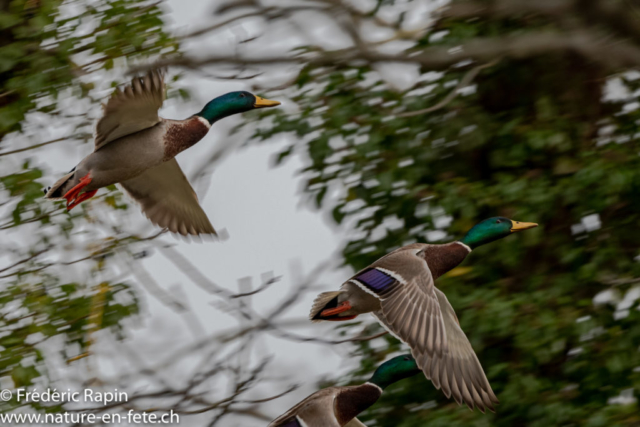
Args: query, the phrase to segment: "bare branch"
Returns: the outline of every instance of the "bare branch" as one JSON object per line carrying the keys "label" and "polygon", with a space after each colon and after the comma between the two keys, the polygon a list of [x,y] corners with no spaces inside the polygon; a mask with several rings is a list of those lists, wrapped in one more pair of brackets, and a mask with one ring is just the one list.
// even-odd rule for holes
{"label": "bare branch", "polygon": [[282,278],[280,277],[275,277],[266,281],[260,286],[254,290],[249,292],[235,294],[230,296],[230,298],[238,298],[245,297],[257,294],[265,290],[273,284],[277,282]]}
{"label": "bare branch", "polygon": [[17,153],[26,151],[42,147],[51,144],[67,140],[74,139],[85,139],[92,136],[89,134],[78,134],[64,137],[63,137],[41,143],[10,151],[0,152],[0,156],[4,156]]}
{"label": "bare branch", "polygon": [[640,66],[640,48],[627,41],[600,37],[584,31],[576,31],[569,33],[544,32],[540,32],[502,38],[478,38],[458,47],[433,46],[416,52],[393,54],[389,54],[371,50],[363,51],[354,48],[310,54],[306,53],[295,56],[244,57],[227,55],[211,56],[202,58],[184,57],[164,59],[152,65],[134,68],[133,72],[159,67],[173,66],[189,68],[195,68],[210,65],[262,66],[287,64],[294,65],[332,66],[359,63],[369,64],[391,62],[418,64],[430,70],[444,70],[464,60],[473,60],[479,62],[488,62],[498,58],[522,59],[547,54],[572,52],[580,55],[591,61],[609,69],[626,68]]}
{"label": "bare branch", "polygon": [[218,23],[202,28],[186,34],[180,37],[180,39],[184,39],[197,37],[227,26],[232,23],[241,20],[252,17],[261,16],[263,13],[263,9],[258,11],[250,12],[240,15],[234,17]]}
{"label": "bare branch", "polygon": [[46,247],[46,248],[36,252],[29,256],[18,261],[13,264],[1,269],[0,268],[0,273],[1,273],[17,266],[28,262],[34,259],[40,255],[48,251],[53,247],[51,246]]}

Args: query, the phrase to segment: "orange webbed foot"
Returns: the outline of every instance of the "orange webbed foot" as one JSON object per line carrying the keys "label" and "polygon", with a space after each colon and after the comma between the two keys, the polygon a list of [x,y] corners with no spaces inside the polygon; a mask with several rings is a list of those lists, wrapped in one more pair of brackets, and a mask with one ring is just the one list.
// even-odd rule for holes
{"label": "orange webbed foot", "polygon": [[[338,314],[342,313],[351,309],[352,307],[349,301],[344,301],[334,308],[322,310],[319,317],[322,318],[334,316]],[[338,318],[330,319],[325,320],[348,320],[353,318],[357,316],[348,316]]]}
{"label": "orange webbed foot", "polygon": [[78,196],[73,202],[67,206],[67,210],[69,211],[82,202],[91,198],[96,194],[98,190],[93,190],[91,191],[85,192]]}
{"label": "orange webbed foot", "polygon": [[63,196],[67,201],[67,210],[69,211],[74,207],[81,202],[90,198],[94,196],[97,190],[89,191],[84,193],[80,195],[81,191],[88,185],[90,184],[92,180],[89,173],[86,176],[82,177],[77,185],[72,188]]}

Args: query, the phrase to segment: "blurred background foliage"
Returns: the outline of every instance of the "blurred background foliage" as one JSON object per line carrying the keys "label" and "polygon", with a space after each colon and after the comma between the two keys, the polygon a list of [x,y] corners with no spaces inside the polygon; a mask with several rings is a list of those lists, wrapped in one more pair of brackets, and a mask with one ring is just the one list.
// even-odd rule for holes
{"label": "blurred background foliage", "polygon": [[[305,172],[305,198],[331,211],[334,221],[356,227],[343,250],[344,262],[358,270],[397,247],[413,242],[441,243],[458,238],[479,220],[498,215],[541,224],[539,228],[475,250],[463,265],[439,280],[439,287],[448,295],[501,403],[496,414],[480,415],[451,401],[419,377],[394,385],[361,420],[377,426],[516,426],[584,425],[588,426],[639,425],[640,419],[636,396],[640,387],[640,322],[639,299],[640,181],[638,84],[640,72],[614,63],[607,64],[573,49],[557,51],[551,46],[538,52],[486,52],[487,61],[461,61],[445,71],[422,66],[416,84],[399,90],[378,74],[376,64],[305,65],[291,89],[285,89],[299,107],[299,113],[268,112],[270,122],[256,134],[260,139],[286,133],[295,142],[280,154],[279,162],[296,152],[304,152],[311,161]],[[568,37],[578,27],[602,37],[626,37],[636,44],[640,30],[638,2],[612,2],[634,27],[630,29],[593,17],[605,2],[540,2],[539,6],[513,1],[458,1],[406,53],[441,47],[463,51],[477,41],[502,40],[506,46],[516,37]],[[360,383],[397,347],[397,340],[388,337],[386,346],[362,341],[353,350],[362,366],[346,381]],[[584,9],[570,16],[544,10],[579,5]],[[343,328],[349,336],[359,330],[358,323]],[[459,86],[469,75],[478,75],[472,83]]]}
{"label": "blurred background foliage", "polygon": [[[296,78],[276,89],[258,88],[272,99],[289,99],[297,110],[277,109],[260,114],[256,139],[286,136],[292,143],[278,155],[278,163],[299,154],[308,161],[302,198],[332,215],[331,220],[348,231],[342,253],[344,264],[358,270],[393,249],[415,241],[438,243],[458,238],[479,220],[498,215],[541,224],[538,228],[477,249],[464,263],[437,282],[452,303],[501,403],[496,414],[483,415],[455,405],[420,376],[395,384],[361,419],[371,426],[502,426],[529,425],[640,426],[637,398],[640,381],[640,252],[640,160],[638,144],[640,116],[640,4],[634,0],[457,1],[437,12],[427,31],[407,31],[402,23],[410,17],[401,12],[406,4],[427,1],[371,0],[368,9],[355,9],[349,1],[319,0],[288,6],[264,6],[260,1],[232,2],[217,11],[222,18],[236,10],[275,26],[305,6],[340,23],[354,40],[353,47],[333,50],[299,40],[286,58],[244,58],[239,54],[169,60],[166,64],[198,69],[219,63],[241,66],[293,62]],[[37,382],[46,386],[46,357],[40,342],[56,337],[63,339],[63,359],[72,362],[89,354],[93,332],[106,327],[118,334],[140,307],[136,291],[113,266],[116,253],[134,263],[142,237],[123,233],[116,221],[104,222],[84,205],[71,215],[41,200],[44,172],[26,161],[17,165],[14,156],[67,138],[40,139],[37,144],[7,144],[26,132],[31,119],[74,124],[74,133],[67,137],[90,142],[92,118],[87,112],[72,118],[62,100],[75,99],[92,111],[107,92],[91,83],[108,71],[178,55],[178,43],[165,29],[167,21],[156,3],[133,0],[95,0],[84,2],[52,0],[0,0],[0,232],[25,230],[20,245],[2,245],[4,263],[0,269],[0,373],[17,387]],[[330,383],[362,383],[386,357],[402,348],[396,339],[387,337],[348,345],[361,365],[347,377],[335,378]],[[392,54],[376,51],[379,45],[348,29],[366,20],[396,32],[390,37],[410,44]],[[380,67],[389,65],[418,74],[409,87],[398,86]],[[349,336],[380,331],[369,319],[364,332],[359,321],[338,326],[338,333]],[[85,282],[61,273],[70,265],[90,260]],[[103,198],[113,208],[127,208],[113,187]],[[62,258],[54,254],[73,246]],[[242,40],[244,47],[261,40]],[[207,32],[224,26],[215,22]]]}
{"label": "blurred background foliage", "polygon": [[[18,168],[14,158],[20,153],[65,140],[91,141],[92,131],[91,109],[99,110],[98,103],[106,93],[92,83],[93,75],[123,64],[177,52],[178,44],[164,29],[164,16],[157,3],[135,0],[100,0],[85,2],[53,0],[1,0],[0,5],[0,194],[0,232],[6,236],[0,239],[3,260],[0,275],[0,370],[3,388],[24,387],[36,384],[46,389],[52,363],[46,360],[52,353],[42,350],[51,338],[62,344],[56,352],[69,363],[89,355],[93,333],[100,329],[112,330],[117,338],[126,319],[139,311],[137,294],[131,286],[114,278],[104,279],[113,259],[106,256],[117,249],[126,252],[139,238],[120,235],[103,237],[98,230],[82,230],[81,225],[90,219],[86,211],[69,214],[43,199],[42,170],[26,161]],[[93,280],[77,281],[69,278],[69,266],[85,260],[93,260],[87,275]],[[14,146],[10,141],[37,128],[36,122],[47,123],[37,136],[39,143]],[[72,123],[74,119],[75,133],[48,140],[56,123]],[[77,245],[88,251],[77,259],[64,255],[63,248],[70,249]],[[71,117],[69,106],[70,98],[86,107],[85,111]],[[118,208],[119,193],[105,196]],[[12,409],[18,402],[3,402],[3,410]],[[15,231],[25,233],[14,242]]]}

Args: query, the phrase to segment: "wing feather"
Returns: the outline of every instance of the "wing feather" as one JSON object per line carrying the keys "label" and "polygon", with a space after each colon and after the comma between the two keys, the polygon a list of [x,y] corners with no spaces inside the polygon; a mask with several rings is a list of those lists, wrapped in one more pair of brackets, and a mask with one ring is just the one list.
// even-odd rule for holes
{"label": "wing feather", "polygon": [[[382,309],[381,313],[389,327],[393,331],[417,353],[440,354],[446,349],[447,345],[443,317],[437,300],[433,278],[426,262],[415,254],[419,251],[415,248],[396,251],[382,258],[375,263],[371,267],[381,272],[385,272],[396,279],[393,284],[387,285],[384,290],[378,293]],[[359,275],[354,278],[360,280]]]}
{"label": "wing feather", "polygon": [[358,273],[350,280],[379,299],[381,309],[373,313],[380,323],[395,336],[410,346],[417,363],[429,380],[449,398],[453,397],[459,405],[465,404],[471,409],[476,407],[483,412],[487,409],[494,411],[494,405],[500,403],[493,392],[479,361],[460,325],[454,310],[443,293],[435,287],[433,277],[425,260],[419,256],[421,248],[415,244],[393,252],[377,261],[368,268]]}
{"label": "wing feather", "polygon": [[[459,325],[455,312],[442,292],[434,287],[442,323],[435,321],[429,316],[425,316],[421,309],[428,313],[435,311],[428,302],[418,310],[408,311],[407,304],[415,298],[412,292],[395,292],[389,295],[389,300],[381,300],[382,310],[374,313],[383,326],[409,345],[418,365],[423,371],[427,379],[431,380],[435,387],[442,390],[447,398],[453,397],[458,404],[465,404],[471,409],[476,407],[483,412],[487,409],[495,411],[494,405],[499,402],[492,390],[480,363],[469,341]],[[412,329],[410,334],[402,327],[398,327],[398,321],[406,321],[407,318],[412,318],[420,325],[418,330],[426,332],[416,334],[416,329]],[[446,343],[441,352],[436,351],[445,338]],[[392,301],[390,306],[385,306],[385,301]],[[430,355],[427,351],[428,347],[434,349]],[[418,344],[412,346],[411,340]]]}
{"label": "wing feather", "polygon": [[435,354],[431,356],[425,353],[419,354],[416,360],[426,376],[432,380],[436,388],[440,388],[447,397],[452,397],[460,404],[465,404],[471,409],[476,407],[483,412],[487,409],[495,411],[494,405],[499,402],[492,390],[480,363],[469,341],[459,325],[454,311],[444,294],[436,288],[436,294],[443,313],[449,347],[442,355]]}
{"label": "wing feather", "polygon": [[141,209],[151,222],[163,228],[167,228],[172,232],[184,235],[217,234],[199,203],[197,197],[191,186],[174,158],[146,171],[142,174],[134,178],[120,183],[125,190],[141,205]]}
{"label": "wing feather", "polygon": [[95,151],[112,141],[125,136],[153,126],[161,121],[158,112],[164,102],[165,96],[164,73],[159,70],[151,70],[143,77],[134,77],[130,84],[125,87],[123,91],[117,88],[111,97],[103,107],[103,117],[97,122],[95,140]]}

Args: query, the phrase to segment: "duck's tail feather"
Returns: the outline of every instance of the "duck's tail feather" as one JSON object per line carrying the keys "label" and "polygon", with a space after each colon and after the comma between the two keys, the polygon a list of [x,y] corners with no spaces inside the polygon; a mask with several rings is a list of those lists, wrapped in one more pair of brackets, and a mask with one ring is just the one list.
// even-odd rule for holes
{"label": "duck's tail feather", "polygon": [[324,309],[331,308],[335,308],[338,303],[337,298],[343,291],[333,291],[331,292],[325,292],[318,295],[314,301],[310,312],[309,317],[312,322],[319,322],[325,319],[320,318],[320,314]]}
{"label": "duck's tail feather", "polygon": [[45,189],[44,190],[45,198],[53,200],[57,200],[64,199],[64,195],[68,189],[72,188],[72,182],[68,182],[74,177],[75,171],[75,167],[67,174],[60,179],[51,186]]}

